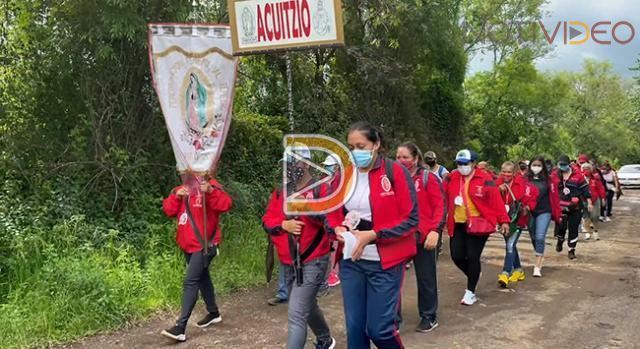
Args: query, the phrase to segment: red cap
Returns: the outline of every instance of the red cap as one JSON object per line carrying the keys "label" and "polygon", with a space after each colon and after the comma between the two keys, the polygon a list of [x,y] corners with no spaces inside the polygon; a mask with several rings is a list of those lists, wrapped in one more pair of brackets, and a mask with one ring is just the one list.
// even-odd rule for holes
{"label": "red cap", "polygon": [[589,159],[587,155],[583,154],[581,154],[580,156],[579,154],[578,161],[580,163],[584,163],[588,162]]}

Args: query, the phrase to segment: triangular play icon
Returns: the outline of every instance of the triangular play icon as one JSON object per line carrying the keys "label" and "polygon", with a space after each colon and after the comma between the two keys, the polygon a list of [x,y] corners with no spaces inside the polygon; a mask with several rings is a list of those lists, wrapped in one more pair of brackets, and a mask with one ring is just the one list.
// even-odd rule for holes
{"label": "triangular play icon", "polygon": [[575,29],[574,27],[570,27],[570,39],[572,39],[583,34],[580,30]]}

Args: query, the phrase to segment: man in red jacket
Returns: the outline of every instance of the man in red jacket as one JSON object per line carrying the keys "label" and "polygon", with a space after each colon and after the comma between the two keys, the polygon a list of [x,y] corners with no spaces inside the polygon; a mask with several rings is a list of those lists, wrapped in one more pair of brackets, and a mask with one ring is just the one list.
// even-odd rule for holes
{"label": "man in red jacket", "polygon": [[455,160],[458,166],[445,181],[445,191],[447,200],[448,216],[448,222],[447,226],[450,238],[450,246],[452,259],[456,265],[467,277],[467,288],[461,301],[462,305],[473,305],[477,300],[475,293],[481,270],[480,257],[489,235],[495,232],[497,223],[501,223],[501,231],[504,236],[509,234],[509,219],[497,187],[493,178],[483,170],[475,168],[478,158],[475,152],[466,149],[458,152]]}
{"label": "man in red jacket", "polygon": [[[232,199],[214,178],[189,186],[183,185],[173,189],[171,193],[163,202],[163,210],[168,217],[177,217],[178,221],[176,241],[184,253],[188,264],[183,286],[183,293],[181,314],[174,327],[163,331],[162,335],[181,342],[186,340],[185,330],[189,318],[195,305],[199,290],[205,302],[208,313],[203,319],[197,322],[198,327],[203,328],[222,321],[215,299],[215,294],[209,271],[210,262],[217,255],[221,237],[219,226],[219,215],[230,210],[232,203]],[[196,183],[197,179],[187,174],[190,182]]]}
{"label": "man in red jacket", "polygon": [[[310,173],[308,164],[293,157],[287,157],[287,190],[277,189],[273,191],[263,218],[263,225],[272,240],[284,269],[285,283],[288,287],[288,332],[287,349],[303,349],[307,339],[307,325],[311,328],[317,339],[316,349],[335,349],[336,341],[331,336],[329,328],[317,301],[317,295],[322,283],[326,280],[326,275],[329,264],[330,242],[329,236],[325,229],[325,217],[308,215],[288,216],[284,211],[285,195],[291,195],[295,193],[302,198],[312,199],[327,196],[329,191],[327,185],[317,186],[313,189],[300,192],[306,188],[311,188],[316,181]],[[299,158],[311,160],[310,151],[302,146],[296,146],[296,153]]]}

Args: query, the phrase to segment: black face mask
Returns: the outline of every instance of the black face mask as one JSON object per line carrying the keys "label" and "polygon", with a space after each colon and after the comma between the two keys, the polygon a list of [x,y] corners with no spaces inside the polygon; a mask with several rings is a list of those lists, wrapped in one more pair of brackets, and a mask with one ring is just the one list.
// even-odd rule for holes
{"label": "black face mask", "polygon": [[292,182],[296,182],[302,178],[304,176],[305,172],[304,168],[301,168],[294,165],[289,165],[291,166],[287,166],[287,177],[288,181]]}
{"label": "black face mask", "polygon": [[435,166],[436,164],[436,160],[427,160],[426,163],[428,165],[431,167]]}

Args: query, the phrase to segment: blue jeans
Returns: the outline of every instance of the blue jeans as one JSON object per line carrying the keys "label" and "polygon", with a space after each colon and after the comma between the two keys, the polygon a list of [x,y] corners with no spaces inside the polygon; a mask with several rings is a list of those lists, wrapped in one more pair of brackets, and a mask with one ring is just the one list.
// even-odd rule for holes
{"label": "blue jeans", "polygon": [[550,224],[551,218],[551,213],[542,213],[536,216],[532,216],[529,222],[529,232],[536,256],[543,256],[545,248],[545,240],[548,228]]}
{"label": "blue jeans", "polygon": [[289,289],[285,275],[286,266],[284,264],[280,263],[279,273],[278,280],[278,287],[277,296],[280,300],[287,301],[289,297]]}
{"label": "blue jeans", "polygon": [[522,232],[520,228],[515,229],[508,237],[504,237],[505,239],[505,246],[506,252],[504,261],[503,272],[510,274],[515,269],[521,268],[520,260],[517,248],[517,243]]}
{"label": "blue jeans", "polygon": [[405,263],[401,263],[384,271],[380,262],[361,260],[355,262],[349,259],[340,261],[340,272],[342,284],[343,302],[346,321],[348,349],[369,349],[372,341],[380,349],[399,349],[403,347],[399,334],[396,319],[400,301],[401,286],[405,270]]}

